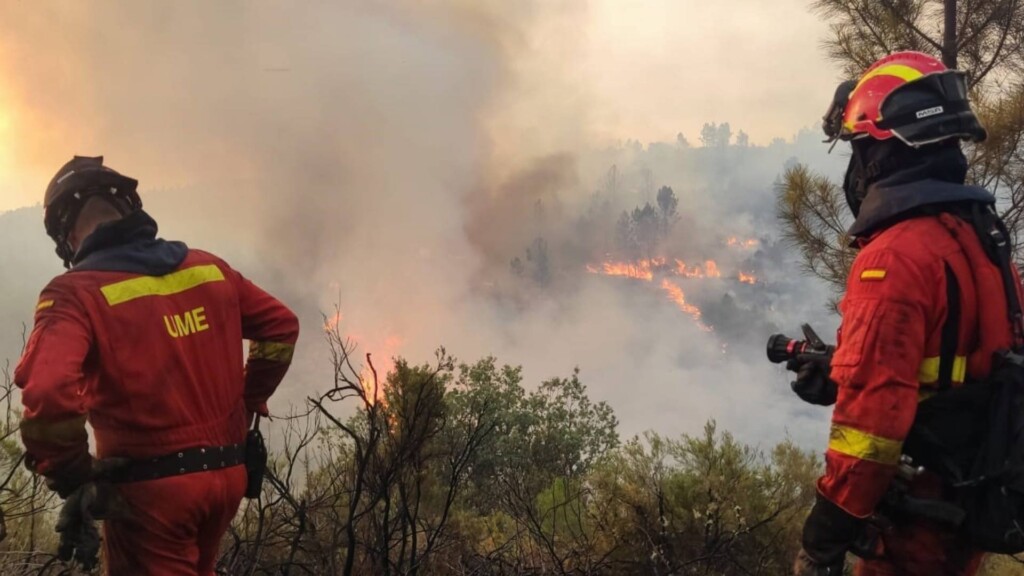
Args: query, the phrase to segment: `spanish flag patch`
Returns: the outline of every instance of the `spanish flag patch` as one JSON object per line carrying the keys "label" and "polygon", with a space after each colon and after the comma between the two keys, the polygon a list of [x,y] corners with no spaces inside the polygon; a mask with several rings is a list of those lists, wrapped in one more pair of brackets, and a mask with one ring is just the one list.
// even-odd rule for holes
{"label": "spanish flag patch", "polygon": [[867,269],[862,271],[860,276],[860,280],[865,281],[879,281],[883,280],[886,276],[886,269]]}

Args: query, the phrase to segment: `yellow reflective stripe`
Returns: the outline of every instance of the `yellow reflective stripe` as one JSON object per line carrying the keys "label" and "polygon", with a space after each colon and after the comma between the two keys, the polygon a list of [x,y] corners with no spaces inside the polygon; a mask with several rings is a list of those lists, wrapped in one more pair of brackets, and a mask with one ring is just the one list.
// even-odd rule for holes
{"label": "yellow reflective stripe", "polygon": [[922,77],[924,75],[918,70],[908,66],[897,64],[892,64],[880,67],[864,75],[858,83],[853,92],[860,88],[866,82],[871,79],[881,75],[894,76],[900,78],[906,82],[912,81]]}
{"label": "yellow reflective stripe", "polygon": [[101,290],[109,305],[113,306],[148,296],[164,296],[176,294],[189,290],[205,283],[223,281],[224,277],[220,269],[214,264],[197,266],[177,271],[160,277],[152,276],[145,276],[119,282],[102,287]]}
{"label": "yellow reflective stripe", "polygon": [[[923,360],[918,373],[918,381],[922,384],[932,384],[938,382],[941,357],[928,357]],[[967,356],[956,356],[954,359],[951,377],[952,382],[957,383],[963,383],[966,377],[967,361]]]}
{"label": "yellow reflective stripe", "polygon": [[850,427],[833,424],[830,434],[829,449],[833,451],[863,460],[867,460],[888,465],[894,465],[898,463],[902,447],[902,442],[873,435]]}
{"label": "yellow reflective stripe", "polygon": [[34,420],[23,420],[20,425],[22,436],[25,440],[48,443],[63,446],[75,445],[89,442],[85,426],[86,422],[86,416],[79,416],[68,419],[54,422],[42,422]]}
{"label": "yellow reflective stripe", "polygon": [[[852,100],[855,93],[869,80],[883,75],[896,77],[908,82],[914,81],[925,75],[922,72],[914,68],[905,65],[897,64],[890,64],[878,68],[864,75],[858,82],[856,86],[850,93],[850,99]],[[859,120],[854,117],[843,123],[845,129],[850,132],[853,132],[856,124]],[[882,119],[880,111],[878,118],[868,119],[877,122]]]}
{"label": "yellow reflective stripe", "polygon": [[918,381],[922,384],[929,384],[937,382],[941,357],[928,357],[923,360],[918,373]]}
{"label": "yellow reflective stripe", "polygon": [[966,379],[967,361],[967,357],[963,356],[957,356],[954,360],[951,378],[952,382],[957,383],[963,383]]}
{"label": "yellow reflective stripe", "polygon": [[53,299],[40,301],[37,305],[36,310],[37,312],[51,307],[54,305],[55,301]]}
{"label": "yellow reflective stripe", "polygon": [[886,269],[867,269],[862,272],[860,276],[860,280],[881,280],[885,278],[886,274]]}
{"label": "yellow reflective stripe", "polygon": [[285,363],[290,363],[292,359],[294,350],[294,345],[285,343],[251,341],[249,351],[249,359],[259,359]]}

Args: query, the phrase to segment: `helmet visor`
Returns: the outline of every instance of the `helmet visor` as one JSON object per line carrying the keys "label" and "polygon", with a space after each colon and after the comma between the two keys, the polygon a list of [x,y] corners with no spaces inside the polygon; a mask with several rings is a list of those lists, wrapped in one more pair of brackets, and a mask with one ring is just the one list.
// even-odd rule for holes
{"label": "helmet visor", "polygon": [[986,134],[968,103],[968,90],[965,73],[958,71],[946,71],[927,75],[895,90],[884,99],[880,109],[882,119],[876,123],[880,129],[889,130],[907,144],[916,147],[953,138],[961,138],[976,141],[984,140]]}

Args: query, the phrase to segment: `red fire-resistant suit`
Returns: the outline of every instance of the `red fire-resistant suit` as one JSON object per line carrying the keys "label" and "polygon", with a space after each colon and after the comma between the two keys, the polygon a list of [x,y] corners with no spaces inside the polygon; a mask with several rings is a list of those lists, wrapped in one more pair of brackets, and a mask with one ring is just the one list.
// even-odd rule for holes
{"label": "red fire-resistant suit", "polygon": [[[253,412],[266,413],[265,403],[286,373],[298,334],[297,318],[289,309],[213,255],[181,246],[179,262],[170,271],[157,275],[120,271],[135,268],[160,248],[150,235],[119,256],[119,246],[107,247],[101,265],[78,267],[54,279],[43,291],[36,310],[34,328],[14,377],[23,390],[24,416],[22,430],[29,466],[45,476],[59,477],[89,461],[86,420],[93,426],[97,457],[152,458],[195,447],[215,447],[243,443]],[[212,575],[220,539],[238,508],[247,483],[244,465],[114,486],[130,507],[130,517],[105,521],[105,562],[110,574]],[[250,340],[248,363],[243,362],[242,339]],[[152,222],[144,213],[135,218]]]}
{"label": "red fire-resistant suit", "polygon": [[[838,389],[826,459],[826,473],[817,483],[820,495],[853,517],[866,518],[875,511],[892,480],[918,405],[935,393],[939,377],[941,333],[947,321],[949,273],[953,274],[959,287],[959,335],[951,379],[953,387],[989,374],[993,352],[1011,345],[1012,336],[999,269],[987,259],[970,224],[945,214],[910,218],[859,240],[861,249],[853,265],[840,309],[843,318],[831,372]],[[882,558],[860,562],[857,575],[971,575],[977,570],[983,555],[938,524],[919,519],[896,525],[891,532],[882,535],[877,551]],[[941,484],[935,476],[927,474],[913,483],[912,492],[922,497],[943,499]]]}

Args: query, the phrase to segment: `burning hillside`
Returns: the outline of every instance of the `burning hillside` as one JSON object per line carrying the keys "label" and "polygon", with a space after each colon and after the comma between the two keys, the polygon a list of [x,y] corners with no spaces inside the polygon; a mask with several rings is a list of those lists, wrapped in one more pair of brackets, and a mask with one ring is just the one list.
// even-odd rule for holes
{"label": "burning hillside", "polygon": [[741,271],[738,274],[738,278],[740,282],[753,285],[757,283],[758,281],[757,277],[751,273],[745,273]]}
{"label": "burning hillside", "polygon": [[[698,307],[687,301],[681,282],[697,280],[722,279],[721,269],[715,260],[707,259],[697,264],[692,264],[678,258],[660,257],[638,259],[633,261],[608,259],[600,263],[586,265],[587,272],[606,276],[627,278],[653,284],[659,289],[683,312],[691,317],[702,330],[711,332],[713,328],[702,321],[702,312]],[[725,243],[730,248],[747,250],[756,248],[759,244],[758,240],[749,239],[743,240],[736,237],[729,237]],[[737,270],[734,278],[741,283],[753,285],[757,283],[757,278],[754,274]]]}
{"label": "burning hillside", "polygon": [[682,290],[677,284],[666,278],[662,279],[660,287],[666,292],[670,300],[675,303],[680,310],[692,316],[700,328],[705,331],[712,331],[712,328],[708,326],[701,321],[701,313],[700,309],[693,305],[686,302],[685,296]]}

